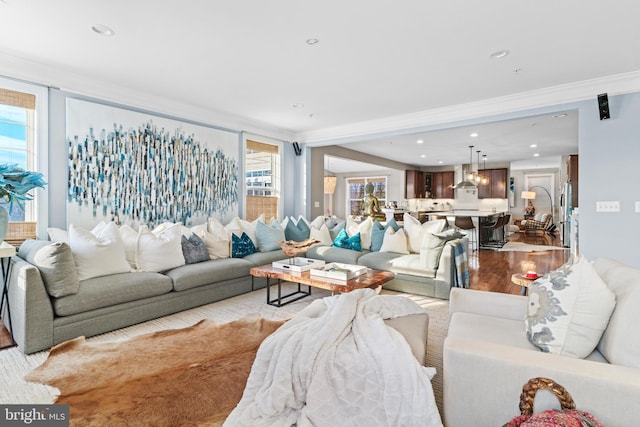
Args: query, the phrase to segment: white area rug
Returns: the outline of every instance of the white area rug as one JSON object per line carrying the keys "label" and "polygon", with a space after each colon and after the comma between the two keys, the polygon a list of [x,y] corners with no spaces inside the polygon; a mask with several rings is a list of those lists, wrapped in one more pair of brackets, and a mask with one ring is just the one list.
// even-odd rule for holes
{"label": "white area rug", "polygon": [[520,242],[508,242],[501,248],[497,251],[508,251],[531,252],[541,251],[556,250],[568,250],[569,248],[555,246],[537,245],[528,244]]}
{"label": "white area rug", "polygon": [[[194,324],[203,319],[207,318],[219,323],[223,323],[254,315],[269,319],[289,319],[315,299],[329,296],[330,292],[313,288],[310,296],[280,308],[274,307],[266,304],[266,291],[263,289],[136,325],[90,338],[87,341],[100,342],[119,341],[142,334],[167,329],[183,328]],[[43,404],[52,403],[57,395],[57,389],[39,384],[27,382],[23,379],[26,374],[44,362],[49,352],[45,351],[26,356],[16,348],[0,351],[0,404]],[[432,382],[438,408],[442,415],[442,349],[448,326],[448,301],[437,299],[382,290],[381,294],[406,295],[427,310],[429,314],[429,331],[427,351],[427,366],[434,366],[438,371]]]}

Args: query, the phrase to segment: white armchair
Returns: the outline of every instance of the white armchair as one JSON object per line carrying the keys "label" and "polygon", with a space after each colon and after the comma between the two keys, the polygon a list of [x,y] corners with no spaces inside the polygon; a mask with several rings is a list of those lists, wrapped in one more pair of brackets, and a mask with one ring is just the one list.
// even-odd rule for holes
{"label": "white armchair", "polygon": [[[453,288],[450,297],[450,321],[448,335],[444,343],[443,366],[444,400],[444,422],[449,427],[484,426],[500,426],[520,413],[518,406],[522,386],[531,378],[540,376],[550,378],[563,385],[573,397],[578,409],[590,412],[608,427],[637,425],[640,414],[640,356],[640,334],[637,330],[640,313],[640,270],[608,260],[597,260],[594,264],[595,270],[616,295],[617,303],[606,330],[596,350],[585,359],[581,359],[542,352],[530,343],[526,336],[524,319],[529,298],[521,296]],[[536,397],[536,412],[549,407],[558,407],[556,398],[546,391]],[[606,360],[604,353],[612,360]]]}

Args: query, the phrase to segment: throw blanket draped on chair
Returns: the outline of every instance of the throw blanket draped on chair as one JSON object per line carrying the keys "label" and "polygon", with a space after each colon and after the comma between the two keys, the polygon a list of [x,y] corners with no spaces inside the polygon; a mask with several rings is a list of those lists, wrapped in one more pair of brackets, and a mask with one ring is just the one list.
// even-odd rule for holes
{"label": "throw blanket draped on chair", "polygon": [[455,273],[455,287],[468,288],[470,284],[470,277],[468,267],[468,259],[466,250],[466,246],[464,242],[460,240],[456,240],[451,242],[454,250]]}
{"label": "throw blanket draped on chair", "polygon": [[225,426],[378,426],[442,426],[430,381],[436,369],[423,367],[414,357],[407,342],[401,334],[384,323],[383,319],[425,312],[417,304],[403,296],[380,296],[368,288],[315,301],[265,340],[259,349],[241,401],[225,421]]}

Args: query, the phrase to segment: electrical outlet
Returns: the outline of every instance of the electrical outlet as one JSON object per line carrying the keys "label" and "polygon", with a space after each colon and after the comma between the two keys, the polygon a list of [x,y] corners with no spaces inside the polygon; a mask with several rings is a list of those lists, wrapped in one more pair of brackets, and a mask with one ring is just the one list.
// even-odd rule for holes
{"label": "electrical outlet", "polygon": [[597,201],[596,204],[596,212],[620,212],[620,202],[618,201]]}

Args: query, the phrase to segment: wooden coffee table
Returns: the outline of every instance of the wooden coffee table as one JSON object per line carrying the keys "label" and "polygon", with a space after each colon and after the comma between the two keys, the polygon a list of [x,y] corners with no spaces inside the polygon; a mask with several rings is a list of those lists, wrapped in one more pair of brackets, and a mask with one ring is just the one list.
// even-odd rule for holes
{"label": "wooden coffee table", "polygon": [[[375,289],[394,278],[394,273],[386,271],[368,269],[366,273],[345,282],[332,281],[314,277],[312,278],[309,271],[298,273],[272,267],[272,265],[264,265],[249,269],[252,277],[252,290],[254,277],[262,277],[267,279],[267,304],[279,307],[291,303],[311,294],[311,287],[314,287],[331,291],[333,296],[334,292],[346,293],[357,289],[370,288]],[[297,290],[282,296],[282,282],[290,282],[297,283]],[[277,279],[277,298],[271,299],[270,291],[271,285],[270,279]],[[307,286],[307,291],[301,289],[302,285]]]}

